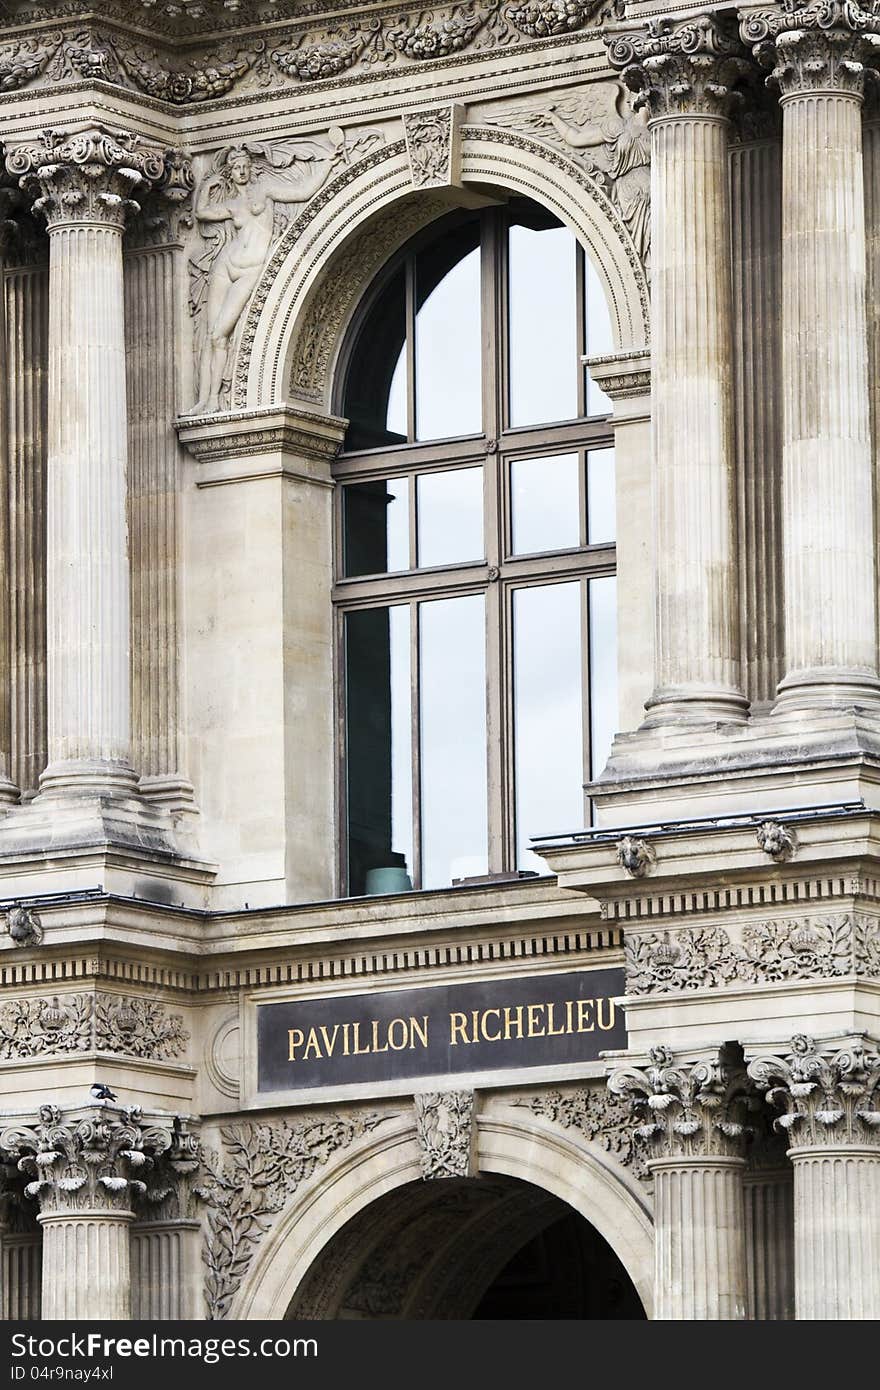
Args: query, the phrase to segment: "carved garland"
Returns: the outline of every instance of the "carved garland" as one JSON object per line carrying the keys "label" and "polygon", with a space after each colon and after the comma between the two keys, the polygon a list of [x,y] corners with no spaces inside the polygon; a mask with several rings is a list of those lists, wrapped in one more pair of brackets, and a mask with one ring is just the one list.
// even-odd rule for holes
{"label": "carved garland", "polygon": [[[355,67],[389,67],[401,62],[431,66],[470,49],[498,49],[529,41],[544,41],[588,30],[615,8],[608,0],[533,0],[520,4],[465,2],[403,15],[399,8],[316,25],[302,22],[303,13],[321,11],[305,5],[297,14],[300,24],[272,32],[271,48],[264,37],[241,35],[175,60],[172,49],[95,27],[67,34],[59,30],[40,36],[24,35],[0,47],[0,91],[16,91],[40,82],[101,81],[128,87],[158,101],[182,107],[222,99],[248,83],[260,89],[337,79]],[[74,6],[59,6],[45,18],[87,20],[87,13]]]}
{"label": "carved garland", "polygon": [[514,1103],[518,1106],[527,1106],[534,1114],[548,1119],[562,1128],[576,1130],[590,1143],[595,1143],[641,1180],[648,1180],[645,1142],[633,1129],[629,1105],[618,1096],[609,1092],[604,1083],[594,1086],[584,1086],[571,1090],[550,1090]]}
{"label": "carved garland", "polygon": [[627,976],[627,993],[634,995],[705,989],[740,983],[756,984],[798,980],[830,979],[849,975],[880,976],[880,919],[860,914],[853,919],[848,914],[818,921],[766,922],[745,925],[740,942],[734,942],[724,928],[712,927],[625,936],[624,947]]}
{"label": "carved garland", "polygon": [[195,1191],[208,1205],[206,1241],[203,1257],[207,1269],[205,1292],[208,1320],[224,1318],[256,1251],[275,1217],[316,1169],[390,1117],[367,1113],[342,1117],[326,1113],[303,1121],[224,1126],[219,1130],[225,1151],[220,1155],[201,1152],[205,1176]]}
{"label": "carved garland", "polygon": [[0,1059],[14,1061],[40,1056],[76,1053],[107,1052],[148,1060],[172,1060],[184,1054],[190,1036],[180,1014],[169,1014],[165,1006],[157,1001],[124,998],[114,995],[69,994],[58,996],[9,1001],[0,1005]]}

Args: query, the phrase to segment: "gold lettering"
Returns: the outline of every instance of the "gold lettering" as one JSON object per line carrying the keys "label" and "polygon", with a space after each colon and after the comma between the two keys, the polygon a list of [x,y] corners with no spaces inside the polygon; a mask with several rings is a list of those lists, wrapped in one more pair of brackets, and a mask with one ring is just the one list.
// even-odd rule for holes
{"label": "gold lettering", "polygon": [[505,1039],[509,1039],[512,1035],[511,1029],[513,1025],[511,1019],[511,1014],[516,1013],[515,1025],[517,1030],[515,1037],[522,1038],[522,1023],[523,1007],[521,1004],[513,1009],[509,1006],[504,1006],[504,1035]]}
{"label": "gold lettering", "polygon": [[378,1034],[379,1024],[377,1020],[372,1020],[372,1045],[371,1050],[377,1053],[389,1051],[387,1042],[380,1047],[378,1040]]}
{"label": "gold lettering", "polygon": [[289,1045],[289,1061],[296,1061],[296,1049],[302,1045],[304,1041],[304,1036],[301,1030],[297,1029],[288,1029]]}
{"label": "gold lettering", "polygon": [[540,1036],[545,1036],[545,1029],[542,1027],[538,1030],[536,1019],[538,1012],[543,1010],[546,1006],[542,1004],[531,1004],[527,1006],[527,1016],[528,1024],[527,1037]]}
{"label": "gold lettering", "polygon": [[343,1056],[350,1056],[349,1045],[349,1032],[350,1024],[347,1022],[343,1024]]}
{"label": "gold lettering", "polygon": [[[450,1045],[455,1045],[460,1041],[466,1043],[470,1042],[467,1036],[467,1019],[464,1013],[454,1012],[450,1014]],[[456,1036],[457,1033],[461,1034],[461,1038]]]}
{"label": "gold lettering", "polygon": [[594,1000],[577,1000],[578,1012],[578,1022],[577,1029],[578,1033],[594,1031],[594,1024],[591,1020],[588,1023],[589,1011],[593,1007]]}
{"label": "gold lettering", "polygon": [[[501,1028],[501,1012],[499,1008],[494,1008],[483,1011],[480,1018],[482,1035],[483,1039],[489,1042],[499,1041],[502,1035]],[[491,1033],[487,1030],[486,1021],[490,1016],[494,1016],[498,1021],[498,1031]]]}
{"label": "gold lettering", "polygon": [[414,1049],[416,1045],[414,1039],[417,1036],[423,1048],[427,1049],[428,1045],[428,1015],[423,1015],[421,1023],[414,1017],[410,1016],[410,1040],[409,1045],[410,1049]]}
{"label": "gold lettering", "polygon": [[574,1032],[573,1017],[573,1005],[574,1001],[570,1000],[566,1000],[566,1033],[570,1034]]}
{"label": "gold lettering", "polygon": [[564,1034],[566,1031],[565,1026],[557,1028],[553,1026],[554,1020],[554,1016],[555,1004],[551,1002],[547,1006],[548,1013],[547,1036],[558,1036]]}
{"label": "gold lettering", "polygon": [[[404,1050],[408,1045],[409,1033],[406,1020],[402,1018],[394,1018],[388,1026],[388,1042],[393,1050]],[[399,1043],[395,1041],[394,1030],[398,1024],[401,1031],[401,1039]]]}
{"label": "gold lettering", "polygon": [[332,1057],[340,1027],[337,1023],[333,1028],[332,1034],[328,1036],[328,1027],[321,1025],[320,1032],[322,1036],[326,1057]]}
{"label": "gold lettering", "polygon": [[308,1036],[303,1054],[303,1060],[309,1057],[311,1050],[316,1058],[322,1058],[322,1054],[318,1043],[317,1034],[314,1027],[309,1030]]}
{"label": "gold lettering", "polygon": [[354,1046],[353,1051],[353,1055],[364,1055],[370,1053],[371,1049],[369,1045],[363,1048],[360,1047],[360,1040],[359,1035],[360,1023],[355,1021],[352,1025]]}
{"label": "gold lettering", "polygon": [[[597,1002],[597,1013],[598,1025],[601,1030],[606,1031],[613,1029],[615,1022],[615,1001],[612,999],[599,999]],[[608,1018],[608,1023],[603,1023],[603,1006],[607,1006]]]}

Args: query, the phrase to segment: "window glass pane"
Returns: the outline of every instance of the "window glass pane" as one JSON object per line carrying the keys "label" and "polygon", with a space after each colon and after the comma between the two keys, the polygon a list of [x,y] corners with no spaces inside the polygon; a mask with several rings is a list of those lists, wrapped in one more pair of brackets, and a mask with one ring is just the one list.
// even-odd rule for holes
{"label": "window glass pane", "polygon": [[[346,615],[346,728],[349,892],[353,895],[379,891],[407,890],[412,872],[412,816],[410,610],[405,605],[354,612]],[[397,870],[391,875],[376,874],[377,870]]]}
{"label": "window glass pane", "polygon": [[483,525],[483,469],[478,467],[420,475],[417,480],[417,499],[418,565],[425,567],[480,560],[485,556]]}
{"label": "window glass pane", "polygon": [[590,640],[591,775],[597,779],[607,762],[618,721],[616,582],[614,575],[589,581]]}
{"label": "window glass pane", "polygon": [[576,242],[570,231],[549,219],[542,218],[536,208],[535,225],[511,225],[508,246],[509,336],[509,414],[512,427],[573,418],[578,415],[577,396],[577,315]]}
{"label": "window glass pane", "polygon": [[614,541],[616,536],[615,475],[613,448],[589,451],[587,457],[588,512],[588,544],[597,544]]}
{"label": "window glass pane", "polygon": [[580,543],[579,457],[577,453],[515,460],[511,464],[512,549],[514,554],[524,554],[577,547]]}
{"label": "window glass pane", "polygon": [[487,817],[485,651],[485,606],[482,594],[423,603],[419,606],[420,658],[422,887],[440,887],[456,879],[488,872]]}
{"label": "window glass pane", "polygon": [[362,324],[352,351],[351,362],[345,384],[343,412],[350,421],[345,444],[347,450],[366,449],[406,442],[406,304],[405,271],[402,266],[383,289]]}
{"label": "window glass pane", "polygon": [[515,590],[513,598],[514,660],[514,733],[517,863],[519,868],[548,872],[545,862],[528,849],[530,837],[581,828],[584,820],[583,736],[581,642],[581,584],[576,582]]}
{"label": "window glass pane", "polygon": [[[601,356],[612,353],[614,349],[607,300],[597,272],[585,254],[584,294],[585,298],[585,355]],[[586,412],[588,416],[607,415],[613,410],[611,399],[593,382],[590,372],[586,368]]]}
{"label": "window glass pane", "polygon": [[391,480],[381,480],[345,486],[343,492],[344,518],[344,572],[346,576],[382,573],[409,569],[409,478],[404,477]]}
{"label": "window glass pane", "polygon": [[481,355],[481,312],[479,223],[475,220],[433,243],[416,258],[416,439],[425,440],[479,433],[482,428]]}

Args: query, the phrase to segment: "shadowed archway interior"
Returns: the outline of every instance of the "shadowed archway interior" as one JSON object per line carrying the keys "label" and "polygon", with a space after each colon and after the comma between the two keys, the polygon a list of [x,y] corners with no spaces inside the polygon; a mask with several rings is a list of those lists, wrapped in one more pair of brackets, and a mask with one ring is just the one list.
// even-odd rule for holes
{"label": "shadowed archway interior", "polygon": [[644,1310],[623,1265],[600,1234],[567,1204],[528,1182],[495,1176],[413,1183],[377,1199],[336,1234],[312,1265],[287,1310],[287,1319],[622,1319],[645,1319]]}

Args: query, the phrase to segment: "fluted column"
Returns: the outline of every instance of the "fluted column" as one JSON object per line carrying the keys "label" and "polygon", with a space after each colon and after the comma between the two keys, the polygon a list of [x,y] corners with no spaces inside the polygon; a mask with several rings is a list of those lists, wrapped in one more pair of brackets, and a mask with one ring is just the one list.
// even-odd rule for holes
{"label": "fluted column", "polygon": [[747,1268],[750,1318],[756,1320],[788,1320],[794,1317],[793,1216],[793,1187],[791,1166],[783,1160],[785,1166],[769,1170],[751,1167],[746,1173],[744,1181]]}
{"label": "fluted column", "polygon": [[0,380],[4,383],[0,393],[0,572],[7,577],[7,588],[0,598],[0,804],[18,801],[19,793],[10,776],[12,763],[12,685],[11,674],[12,656],[10,638],[11,605],[8,578],[11,569],[10,504],[10,462],[7,384],[9,380],[7,349],[5,273],[9,248],[16,229],[8,216],[19,194],[14,190],[0,187]]}
{"label": "fluted column", "polygon": [[846,1048],[818,1048],[809,1037],[796,1035],[786,1056],[758,1056],[748,1065],[749,1076],[783,1112],[776,1123],[788,1135],[794,1178],[795,1313],[797,1320],[877,1320],[880,1316],[880,1057],[876,1045],[859,1038]]}
{"label": "fluted column", "polygon": [[640,1134],[653,1149],[648,1165],[654,1177],[655,1253],[655,1317],[659,1320],[745,1320],[748,1315],[744,1195],[745,1073],[720,1055],[678,1065],[667,1047],[656,1047],[650,1052],[651,1065],[644,1068],[623,1067],[611,1073],[609,1086],[613,1093],[630,1098]]}
{"label": "fluted column", "polygon": [[39,1219],[43,1232],[42,1283],[42,1318],[49,1320],[129,1320],[132,1315],[130,1228],[134,1218],[133,1201],[146,1190],[145,1178],[158,1159],[173,1145],[175,1130],[145,1125],[139,1107],[120,1108],[94,1105],[65,1114],[55,1105],[43,1105],[33,1123],[16,1124],[0,1133],[0,1153],[14,1161],[29,1180],[24,1193],[39,1203]]}
{"label": "fluted column", "polygon": [[862,154],[862,105],[866,62],[876,63],[880,18],[834,0],[827,7],[753,13],[742,20],[741,33],[771,70],[783,110],[782,330],[785,673],[778,687],[777,710],[844,707],[880,703],[876,640],[875,535],[868,387],[865,208]]}
{"label": "fluted column", "polygon": [[733,470],[731,251],[728,191],[728,114],[733,86],[745,68],[734,33],[714,19],[703,18],[689,25],[652,24],[651,29],[609,35],[609,58],[651,113],[651,217],[653,452],[656,530],[655,689],[647,708],[650,724],[742,720],[747,709],[741,680],[734,474]]}
{"label": "fluted column", "polygon": [[7,155],[7,167],[36,198],[34,209],[46,217],[50,240],[49,399],[47,505],[47,629],[49,765],[40,778],[42,793],[134,793],[137,783],[131,764],[130,663],[130,587],[126,498],[127,443],[122,238],[126,218],[137,206],[128,195],[163,173],[162,157],[139,150],[137,139],[93,129],[71,136],[49,131],[41,144],[18,146]]}

